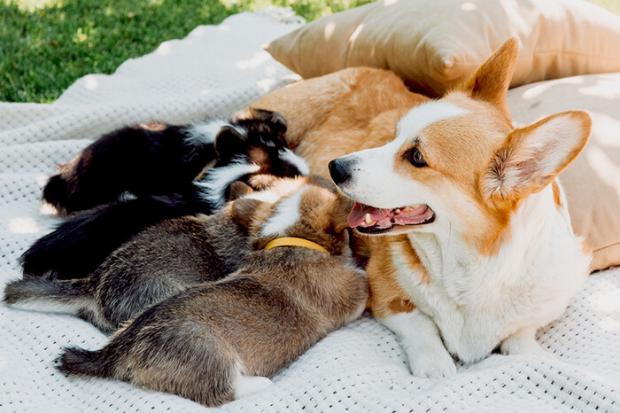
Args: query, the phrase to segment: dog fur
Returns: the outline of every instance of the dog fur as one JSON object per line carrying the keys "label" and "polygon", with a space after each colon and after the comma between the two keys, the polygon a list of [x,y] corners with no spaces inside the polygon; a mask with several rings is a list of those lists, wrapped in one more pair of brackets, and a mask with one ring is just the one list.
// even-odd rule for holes
{"label": "dog fur", "polygon": [[276,90],[260,98],[251,104],[249,108],[237,114],[238,117],[250,116],[253,108],[263,108],[281,113],[288,121],[288,128],[286,138],[288,146],[307,161],[311,173],[329,179],[328,163],[333,159],[360,150],[383,145],[393,138],[397,122],[412,107],[428,100],[426,96],[411,92],[400,78],[390,71],[365,67],[357,67],[345,69],[323,76],[298,82]]}
{"label": "dog fur", "polygon": [[357,202],[349,221],[362,232],[374,238],[369,239],[371,251],[368,269],[371,292],[371,308],[376,317],[399,336],[413,374],[432,378],[456,373],[453,356],[467,363],[478,361],[498,347],[506,354],[543,354],[535,339],[537,330],[560,317],[588,274],[589,257],[583,250],[580,239],[573,234],[564,199],[556,177],[581,151],[589,138],[590,120],[586,113],[575,111],[552,115],[524,128],[513,128],[505,99],[518,52],[517,40],[511,39],[483,64],[468,82],[438,100],[426,102],[412,108],[398,123],[394,139],[383,146],[354,153],[330,163],[332,176],[342,191]]}
{"label": "dog fur", "polygon": [[[50,178],[43,190],[43,199],[64,215],[118,200],[127,194],[138,197],[175,193],[193,193],[197,190],[193,181],[211,167],[221,167],[242,163],[249,165],[254,164],[261,166],[260,172],[283,176],[307,175],[307,171],[297,170],[296,158],[291,162],[291,154],[286,145],[285,136],[287,128],[286,121],[280,114],[260,109],[253,109],[242,119],[234,118],[230,121],[216,120],[179,126],[155,123],[124,128],[105,135],[86,147],[75,159],[60,167],[60,172]],[[221,203],[221,199],[215,199],[215,203]]]}
{"label": "dog fur", "polygon": [[[227,199],[231,198],[231,185],[239,180],[260,189],[262,176],[294,176],[307,174],[308,168],[304,161],[289,150],[283,137],[286,132],[286,122],[278,113],[254,109],[251,118],[236,120],[224,125],[196,124],[183,128],[171,128],[179,134],[171,135],[163,129],[157,137],[150,132],[143,140],[130,136],[124,137],[129,140],[135,139],[143,144],[131,146],[130,150],[121,138],[127,130],[103,138],[84,150],[71,170],[57,176],[74,189],[69,193],[62,193],[66,202],[58,206],[71,211],[70,205],[90,205],[101,198],[91,198],[93,181],[105,181],[107,186],[103,193],[115,198],[121,189],[126,191],[138,189],[139,198],[118,200],[73,214],[54,231],[37,240],[20,258],[25,275],[61,279],[82,278],[93,272],[111,252],[140,231],[163,220],[198,213],[209,214],[221,208]],[[197,154],[206,149],[201,145],[209,134],[217,135],[210,141],[217,157],[214,162],[198,180],[192,181],[196,168],[191,165],[205,156]],[[150,167],[162,173],[170,168],[172,177],[159,188],[156,183],[145,181],[148,170],[138,172],[144,160],[130,167],[131,161],[124,158],[147,159]],[[159,141],[170,143],[176,139],[182,148],[193,156],[186,167],[181,167],[181,151],[172,151]],[[115,169],[116,158],[122,158],[120,170],[126,173],[122,176],[117,172],[106,178],[106,172]],[[161,191],[160,195],[148,194]],[[177,192],[162,193],[169,190]]]}
{"label": "dog fur", "polygon": [[[59,359],[59,369],[69,374],[114,378],[152,389],[174,393],[209,406],[217,405],[260,389],[271,383],[264,377],[273,375],[330,332],[361,315],[367,303],[367,283],[364,272],[352,266],[345,217],[352,203],[338,194],[333,186],[323,180],[300,178],[279,183],[275,189],[251,194],[234,201],[219,214],[205,219],[191,218],[183,222],[196,228],[169,229],[187,240],[174,242],[174,250],[166,252],[161,249],[161,228],[154,227],[106,265],[98,282],[98,292],[107,287],[111,296],[133,299],[151,293],[133,295],[131,289],[149,290],[154,280],[185,284],[185,279],[199,275],[202,280],[210,279],[215,265],[211,258],[199,258],[220,243],[224,243],[227,257],[241,259],[241,269],[218,281],[193,285],[147,309],[113,336],[110,343],[100,350],[67,349]],[[320,244],[327,252],[292,246],[264,250],[269,241],[284,236],[301,238]],[[127,270],[138,272],[140,280],[126,279]],[[107,271],[117,273],[107,286],[103,274]],[[128,269],[122,261],[124,253],[134,261]],[[248,234],[231,237],[231,226]],[[14,287],[9,287],[7,298],[24,289]],[[244,246],[251,245],[251,251],[243,260]],[[51,301],[65,303],[61,297],[50,297]],[[209,236],[202,235],[206,228],[213,227]],[[53,282],[87,283],[88,280]],[[78,294],[68,294],[73,301]],[[30,288],[29,280],[21,285]]]}

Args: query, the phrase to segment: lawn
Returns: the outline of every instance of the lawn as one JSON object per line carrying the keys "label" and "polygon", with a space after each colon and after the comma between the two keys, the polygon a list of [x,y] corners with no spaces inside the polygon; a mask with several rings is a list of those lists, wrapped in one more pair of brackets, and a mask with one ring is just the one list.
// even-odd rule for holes
{"label": "lawn", "polygon": [[[177,0],[0,0],[0,101],[23,102],[48,102],[54,100],[76,79],[88,73],[110,73],[126,59],[148,53],[164,40],[183,37],[197,25],[218,23],[231,14],[247,10],[254,10],[269,4],[292,7],[297,13],[308,20],[369,2],[365,0]],[[592,0],[619,14],[620,10],[620,0]]]}

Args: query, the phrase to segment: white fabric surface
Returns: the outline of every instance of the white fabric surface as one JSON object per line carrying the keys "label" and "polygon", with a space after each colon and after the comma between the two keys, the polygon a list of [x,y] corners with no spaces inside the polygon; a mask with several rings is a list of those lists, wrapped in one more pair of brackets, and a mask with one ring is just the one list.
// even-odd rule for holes
{"label": "white fabric surface", "polygon": [[[592,275],[563,318],[540,334],[540,341],[549,352],[549,357],[509,357],[494,355],[476,365],[460,367],[458,376],[443,380],[418,379],[410,376],[403,353],[393,335],[367,316],[327,337],[274,378],[275,385],[263,393],[225,405],[221,410],[233,412],[318,411],[358,412],[493,411],[620,411],[620,269]],[[20,277],[15,259],[36,238],[48,230],[54,219],[40,214],[40,187],[57,164],[68,160],[93,138],[124,125],[154,120],[178,123],[229,113],[295,77],[269,57],[259,45],[295,27],[263,15],[243,14],[231,17],[219,26],[200,26],[185,39],[166,42],[149,55],[126,62],[112,76],[92,75],[78,80],[56,103],[49,105],[23,104],[0,104],[0,289],[10,280]],[[88,323],[69,316],[11,310],[2,304],[0,308],[0,412],[205,412],[205,407],[175,396],[136,388],[126,383],[93,379],[66,378],[53,369],[53,362],[64,345],[77,345],[92,349],[105,345],[107,338]]]}

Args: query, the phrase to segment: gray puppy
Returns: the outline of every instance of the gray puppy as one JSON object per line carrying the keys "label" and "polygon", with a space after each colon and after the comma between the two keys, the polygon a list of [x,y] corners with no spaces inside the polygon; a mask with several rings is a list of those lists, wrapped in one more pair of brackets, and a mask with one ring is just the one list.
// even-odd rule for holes
{"label": "gray puppy", "polygon": [[[106,333],[110,333],[151,306],[187,288],[204,282],[217,280],[241,267],[246,261],[252,250],[248,229],[248,218],[233,213],[232,203],[215,214],[209,216],[201,215],[165,220],[142,231],[116,250],[87,278],[71,280],[46,279],[38,277],[28,277],[6,285],[4,301],[10,306],[21,309],[72,314],[92,323]],[[252,178],[254,187],[267,188],[279,179],[270,175],[258,175]],[[238,197],[251,192],[250,187],[237,181],[231,188],[231,196]],[[269,192],[271,197],[283,196],[289,186],[284,180],[278,187]]]}
{"label": "gray puppy", "polygon": [[285,182],[291,187],[284,197],[270,191],[257,193],[234,201],[229,208],[231,220],[247,229],[253,249],[239,270],[220,280],[191,287],[149,308],[113,336],[109,344],[96,352],[70,347],[60,356],[58,368],[65,373],[119,379],[144,387],[176,394],[209,406],[214,406],[259,390],[271,383],[267,378],[288,364],[325,335],[359,316],[364,310],[368,295],[366,279],[363,272],[352,266],[345,217],[352,205],[325,183],[308,178]]}

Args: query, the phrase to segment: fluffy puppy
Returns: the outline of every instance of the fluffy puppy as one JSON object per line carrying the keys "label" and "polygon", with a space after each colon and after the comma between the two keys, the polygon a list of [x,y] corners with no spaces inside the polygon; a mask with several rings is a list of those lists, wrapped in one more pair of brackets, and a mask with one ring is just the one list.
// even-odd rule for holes
{"label": "fluffy puppy", "polygon": [[363,273],[351,265],[345,216],[351,204],[324,182],[302,178],[293,182],[293,187],[284,198],[265,191],[239,199],[230,205],[230,218],[248,231],[253,249],[242,268],[221,280],[192,287],[146,310],[125,328],[113,336],[111,342],[100,350],[94,351],[72,348],[65,350],[59,361],[59,369],[65,373],[119,379],[144,387],[176,394],[209,406],[217,405],[260,389],[271,382],[264,377],[272,375],[292,361],[325,335],[359,316],[365,307],[367,299],[367,283]]}
{"label": "fluffy puppy", "polygon": [[[36,277],[29,277],[7,284],[4,301],[16,308],[72,314],[92,323],[103,331],[109,333],[150,306],[191,286],[203,282],[216,280],[234,271],[244,264],[251,250],[246,218],[233,214],[232,203],[210,217],[203,214],[164,220],[141,231],[102,260],[101,264],[85,278],[70,280]],[[293,187],[288,180],[284,180],[269,191],[269,197],[275,199],[284,195]],[[238,181],[234,186],[237,193],[246,194],[252,192],[251,188]],[[261,183],[254,183],[266,186],[279,180],[275,177],[257,176]]]}
{"label": "fluffy puppy", "polygon": [[[231,196],[231,185],[237,181],[242,181],[257,189],[263,186],[261,176],[282,176],[289,177],[306,174],[308,169],[303,159],[288,150],[282,136],[286,131],[286,124],[283,118],[276,113],[256,110],[253,118],[236,120],[221,129],[213,143],[217,159],[214,166],[207,169],[205,174],[196,181],[188,181],[175,187],[166,184],[156,190],[174,189],[178,192],[115,201],[73,214],[54,231],[37,240],[21,257],[23,273],[27,275],[61,279],[81,278],[91,273],[113,251],[134,235],[149,226],[170,218],[200,213],[209,214],[221,208]],[[89,191],[96,190],[86,184],[108,169],[114,169],[114,164],[108,164],[125,146],[115,143],[110,143],[105,138],[94,144],[94,148],[105,147],[105,156],[94,156],[96,163],[86,163],[92,150],[87,148],[76,165],[90,165],[70,170],[68,182],[73,182],[76,190],[67,198],[73,203],[82,203]],[[137,175],[129,173],[126,177],[113,176],[107,186],[128,189],[139,187]],[[158,138],[151,137],[152,145],[146,153],[142,154],[135,147],[132,155],[137,158],[146,157],[155,163],[153,152],[162,151],[163,145],[154,145]],[[161,152],[161,164],[155,169],[167,172],[166,154]],[[178,167],[172,164],[173,176],[179,175]],[[183,138],[184,148],[189,148],[187,138]],[[169,134],[162,141],[173,139]],[[147,187],[142,186],[140,191],[145,192]],[[154,190],[154,183],[147,189]]]}
{"label": "fluffy puppy", "polygon": [[255,109],[242,119],[233,118],[229,121],[218,120],[179,126],[175,126],[158,123],[128,127],[110,133],[100,138],[87,147],[74,159],[60,168],[60,172],[50,178],[43,190],[43,199],[54,206],[62,214],[68,214],[117,200],[126,193],[139,197],[156,194],[180,193],[193,192],[195,188],[192,183],[208,165],[218,167],[258,164],[264,170],[280,176],[304,175],[308,172],[298,170],[297,160],[287,148],[284,136],[287,129],[286,121],[278,113],[260,109]]}
{"label": "fluffy puppy", "polygon": [[[4,299],[7,304],[23,309],[72,314],[92,323],[106,333],[110,333],[151,306],[187,288],[204,282],[217,280],[243,266],[252,250],[247,216],[242,216],[234,201],[214,215],[189,216],[165,220],[142,231],[108,256],[88,277],[75,280],[62,280],[27,277],[7,285]],[[272,177],[277,183],[266,193],[257,192],[254,196],[275,200],[298,188],[300,183],[294,180],[278,180]]]}

